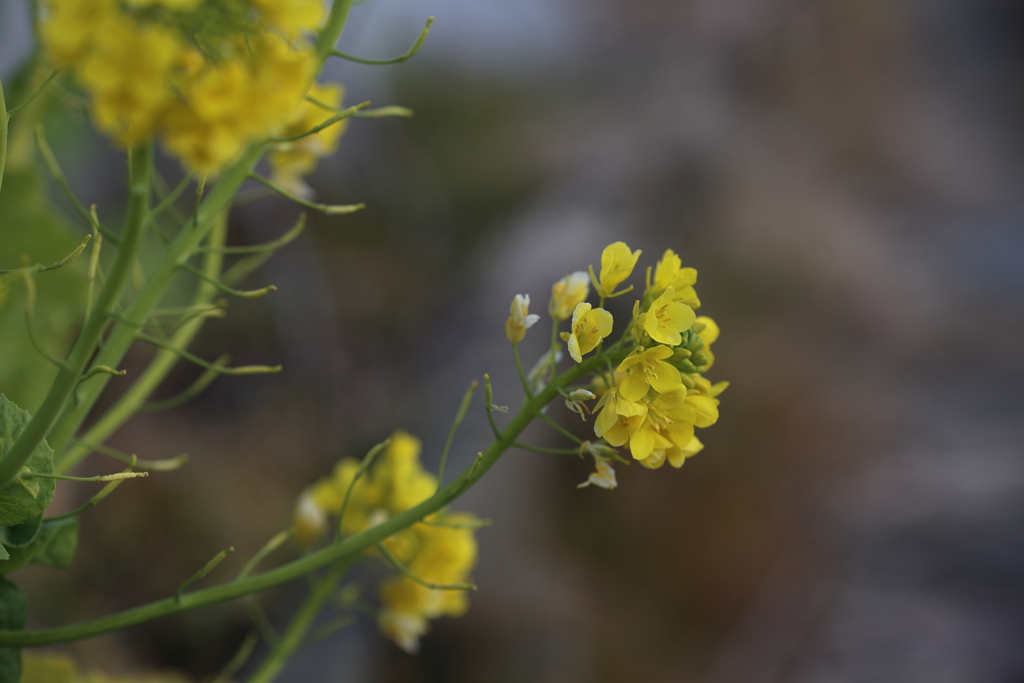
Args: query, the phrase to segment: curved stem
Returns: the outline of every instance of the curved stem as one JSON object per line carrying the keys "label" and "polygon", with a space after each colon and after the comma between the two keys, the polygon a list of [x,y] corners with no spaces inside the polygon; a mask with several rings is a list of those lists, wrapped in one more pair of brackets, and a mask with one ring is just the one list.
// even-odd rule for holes
{"label": "curved stem", "polygon": [[[152,144],[147,144],[131,151],[130,157],[132,173],[128,216],[114,263],[92,313],[85,323],[65,360],[65,366],[59,372],[42,404],[9,451],[0,463],[0,490],[11,482],[57,420],[77,385],[95,350],[109,319],[110,314],[126,286],[139,243],[147,210],[152,152]],[[115,368],[119,362],[100,362]]]}
{"label": "curved stem", "polygon": [[[168,247],[161,261],[125,312],[125,316],[132,320],[146,320],[161,299],[170,281],[178,271],[181,264],[187,261],[212,228],[230,202],[233,195],[264,151],[262,143],[249,147],[234,164],[224,171],[214,188],[207,193],[200,210],[196,227],[190,223],[184,226]],[[59,453],[73,436],[106,386],[109,377],[101,377],[94,380],[80,391],[78,404],[67,407],[47,435],[48,443]],[[118,368],[128,349],[135,340],[136,328],[118,323],[112,330],[93,362]],[[76,449],[70,449],[58,457],[56,464],[58,471],[67,471],[87,454]],[[107,436],[128,417],[119,413]],[[90,429],[87,440],[95,442],[107,437],[98,438]]]}
{"label": "curved stem", "polygon": [[[178,361],[179,357],[175,352],[161,349],[143,373],[106,413],[93,424],[80,441],[71,441],[66,451],[59,456],[56,469],[60,473],[67,472],[91,451],[91,444],[101,444],[141,408]],[[206,321],[202,318],[197,318],[182,326],[170,339],[170,343],[177,348],[187,348]],[[212,246],[222,246],[226,236],[226,214],[222,213],[217,218],[210,232],[207,242]],[[207,253],[203,265],[204,272],[213,277],[219,277],[224,257],[217,253]],[[195,291],[192,306],[204,304],[211,300],[217,291],[212,286],[200,281]]]}
{"label": "curved stem", "polygon": [[275,644],[269,656],[250,678],[248,683],[269,683],[274,680],[283,668],[289,658],[301,645],[311,625],[323,606],[331,597],[337,585],[344,576],[351,563],[343,561],[335,565],[317,584],[303,603],[285,632]]}
{"label": "curved stem", "polygon": [[602,355],[596,355],[568,370],[532,399],[528,401],[500,434],[473,464],[452,482],[421,503],[395,515],[379,525],[276,568],[251,577],[184,594],[179,601],[170,597],[105,617],[69,626],[29,631],[0,630],[0,646],[36,646],[85,639],[120,630],[169,615],[250,595],[302,577],[317,569],[354,556],[449,504],[487,472],[545,406],[558,395],[558,390],[594,370],[603,360]]}

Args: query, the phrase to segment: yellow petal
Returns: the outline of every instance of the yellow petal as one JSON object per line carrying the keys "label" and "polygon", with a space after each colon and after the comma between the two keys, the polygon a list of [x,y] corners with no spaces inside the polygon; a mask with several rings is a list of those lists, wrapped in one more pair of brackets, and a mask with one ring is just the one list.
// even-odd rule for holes
{"label": "yellow petal", "polygon": [[703,428],[713,425],[718,419],[719,413],[716,400],[714,399],[702,396],[687,396],[685,400],[687,405],[691,407],[696,415],[695,422],[696,426]]}

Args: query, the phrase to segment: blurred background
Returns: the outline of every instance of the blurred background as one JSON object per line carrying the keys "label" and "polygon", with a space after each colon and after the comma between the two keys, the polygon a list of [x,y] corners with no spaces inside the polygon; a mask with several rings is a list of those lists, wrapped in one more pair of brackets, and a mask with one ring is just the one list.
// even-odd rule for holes
{"label": "blurred background", "polygon": [[[36,567],[13,576],[32,596],[31,625],[57,625],[161,598],[228,544],[239,550],[212,579],[227,577],[270,536],[288,525],[295,497],[305,485],[401,426],[423,438],[425,464],[434,465],[464,388],[487,371],[494,377],[498,404],[521,399],[502,327],[513,295],[527,292],[542,309],[554,280],[599,261],[602,246],[619,239],[644,250],[642,267],[671,247],[700,272],[701,311],[722,326],[711,380],[731,380],[718,425],[701,433],[707,449],[680,470],[620,467],[618,490],[576,489],[591,467],[573,459],[512,451],[455,506],[495,520],[479,533],[480,559],[468,615],[436,622],[417,657],[401,653],[366,620],[316,643],[293,660],[281,681],[825,683],[863,681],[1015,683],[1024,680],[1024,397],[1024,231],[1024,6],[1012,0],[522,0],[374,0],[355,8],[341,50],[381,58],[404,51],[430,13],[438,18],[423,51],[409,64],[381,67],[332,62],[326,75],[347,85],[349,100],[410,106],[412,120],[352,121],[336,153],[310,180],[321,202],[366,202],[367,210],[345,217],[310,216],[312,228],[248,280],[246,286],[278,285],[279,292],[255,301],[232,301],[229,317],[208,323],[193,349],[207,359],[229,350],[237,363],[283,363],[280,375],[218,379],[201,397],[175,410],[136,417],[109,443],[146,459],[191,454],[186,468],[130,485],[85,517],[78,558],[66,573]],[[232,602],[68,647],[89,665],[115,673],[167,668],[208,681],[251,628],[242,605]],[[51,140],[80,197],[113,221],[124,199],[122,155],[88,129],[87,117],[66,97],[47,123]],[[229,238],[237,244],[263,242],[289,228],[299,210],[274,198],[233,211]],[[23,2],[0,0],[0,77],[7,79],[30,46]],[[450,472],[467,465],[489,439],[482,409],[476,409],[455,442]],[[306,588],[300,581],[264,596],[272,622],[284,624]],[[56,332],[71,319],[57,274],[39,315]],[[31,404],[35,395],[8,353],[0,389]],[[54,504],[70,510],[92,491],[64,484]],[[183,363],[160,395],[172,395],[199,374]],[[85,230],[52,187],[54,209],[77,236]],[[524,440],[563,447],[558,433],[535,427]],[[522,345],[528,359],[542,352],[547,335],[535,333]],[[127,361],[129,371],[142,369],[151,351],[140,347]],[[171,182],[182,176],[174,161],[159,164]],[[109,471],[109,461],[88,460],[81,471]],[[4,258],[16,248],[0,224]]]}

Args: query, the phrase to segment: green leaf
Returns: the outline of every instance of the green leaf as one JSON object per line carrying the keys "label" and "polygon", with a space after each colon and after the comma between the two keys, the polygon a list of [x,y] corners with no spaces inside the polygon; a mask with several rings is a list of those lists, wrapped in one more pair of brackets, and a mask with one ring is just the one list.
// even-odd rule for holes
{"label": "green leaf", "polygon": [[[44,511],[51,501],[55,487],[55,479],[39,479],[39,488],[22,486],[20,480],[16,480],[0,491],[0,526],[14,526],[30,520]],[[0,393],[0,460],[6,455],[31,418],[29,414],[15,405]],[[34,451],[25,465],[30,471],[45,474],[53,474],[53,452],[44,439]]]}
{"label": "green leaf", "polygon": [[6,548],[0,543],[0,561],[9,559],[10,555]]}
{"label": "green leaf", "polygon": [[[39,564],[57,569],[66,569],[70,564],[77,548],[79,524],[76,519],[60,519],[51,521],[44,521],[32,543],[24,547],[9,549],[9,560],[0,561],[0,575],[7,574],[32,563]],[[0,683],[4,680],[0,676]]]}
{"label": "green leaf", "polygon": [[48,535],[46,541],[39,550],[38,554],[34,558],[33,562],[56,569],[65,569],[72,563],[77,547],[79,524],[77,519],[66,519],[52,524],[44,525]]}
{"label": "green leaf", "polygon": [[43,517],[39,514],[31,519],[16,526],[4,527],[0,527],[0,543],[9,548],[18,548],[27,546],[35,539],[40,529]]}
{"label": "green leaf", "polygon": [[[0,577],[0,629],[7,630],[20,630],[25,628],[27,610],[27,604],[25,596],[19,587]],[[19,681],[21,674],[21,648],[9,647],[0,647],[0,681],[5,683]]]}

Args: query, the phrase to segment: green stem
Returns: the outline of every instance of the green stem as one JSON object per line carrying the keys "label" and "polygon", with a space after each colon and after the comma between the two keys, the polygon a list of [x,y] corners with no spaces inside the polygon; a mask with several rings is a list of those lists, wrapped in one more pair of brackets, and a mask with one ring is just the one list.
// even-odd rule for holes
{"label": "green stem", "polygon": [[574,366],[526,403],[496,439],[471,466],[452,482],[421,503],[395,515],[379,525],[278,567],[245,579],[183,594],[179,602],[171,597],[94,620],[62,627],[25,631],[0,630],[0,646],[37,646],[84,639],[121,630],[165,616],[250,595],[302,577],[320,568],[354,556],[451,503],[488,471],[546,405],[558,395],[558,390],[594,370],[604,358],[596,355]]}
{"label": "green stem", "polygon": [[[127,219],[115,260],[92,313],[85,323],[65,360],[66,366],[60,370],[41,406],[0,463],[0,490],[13,480],[57,420],[72,394],[87,366],[108,323],[110,314],[126,286],[136,254],[147,210],[146,201],[149,191],[152,145],[146,144],[130,152],[131,167],[133,171]],[[98,361],[98,364],[117,367],[119,358],[113,362]],[[107,376],[101,381],[96,381],[87,386],[105,385]]]}
{"label": "green stem", "polygon": [[9,116],[6,108],[2,81],[0,81],[0,189],[2,189],[2,182],[6,160]]}
{"label": "green stem", "polygon": [[[261,143],[249,147],[236,162],[225,170],[214,188],[205,195],[196,227],[189,223],[177,234],[149,279],[124,313],[130,320],[146,320],[159,302],[171,280],[178,271],[181,264],[187,261],[209,232],[229,204],[234,194],[265,150]],[[73,436],[106,386],[109,377],[99,377],[81,389],[78,405],[68,406],[48,434],[48,443],[59,453]],[[126,352],[135,340],[136,329],[124,324],[116,324],[93,362],[118,368]],[[87,454],[77,449],[70,449],[58,458],[56,465],[58,471],[67,471]],[[117,411],[107,423],[114,425],[108,434],[130,416],[134,409],[129,409],[127,403],[119,401],[115,407]],[[159,382],[146,389],[145,384],[139,391],[147,396]],[[101,441],[90,429],[87,440],[94,442]],[[148,376],[149,380],[163,379],[154,373]],[[179,333],[192,328],[185,326]],[[141,376],[136,386],[144,381]]]}
{"label": "green stem", "polygon": [[[159,301],[181,264],[187,262],[223,211],[229,206],[234,196],[266,149],[266,143],[254,143],[247,148],[234,163],[224,170],[214,188],[205,197],[194,225],[187,225],[175,236],[157,267],[126,312],[127,317],[134,320],[146,320]],[[109,377],[93,382],[80,392],[78,405],[68,407],[49,431],[48,438],[50,446],[59,452],[74,435],[104,389]],[[322,67],[344,30],[353,0],[336,0],[332,6],[327,21],[316,42],[316,54]],[[135,330],[129,326],[118,324],[113,329],[94,362],[118,368],[123,357],[135,339]],[[75,449],[71,449],[60,457],[56,465],[58,471],[67,471],[87,454]],[[119,401],[120,410],[108,422],[115,429],[135,411]],[[150,379],[155,379],[158,373],[154,372]],[[152,391],[157,382],[144,395]]]}
{"label": "green stem", "polygon": [[478,382],[474,380],[464,395],[456,416],[450,428],[449,434],[440,457],[437,479],[439,488],[443,485],[445,466],[453,441],[455,435],[467,412],[469,404],[478,386]]}
{"label": "green stem", "polygon": [[289,657],[295,653],[302,644],[306,634],[325,603],[331,598],[337,585],[342,580],[351,562],[341,561],[334,565],[312,590],[297,612],[286,630],[275,644],[269,656],[249,679],[248,683],[271,683],[284,667]]}
{"label": "green stem", "polygon": [[520,380],[527,398],[531,398],[534,395],[530,388],[525,374],[523,370],[518,350],[518,343],[513,343],[512,345],[516,368]]}
{"label": "green stem", "polygon": [[[61,473],[68,471],[90,452],[90,444],[101,444],[143,407],[150,396],[160,385],[179,359],[178,354],[167,350],[160,350],[143,373],[106,413],[93,424],[80,441],[71,441],[66,451],[58,457],[56,470]],[[171,338],[170,344],[178,348],[187,348],[203,326],[205,319],[197,318],[182,326]],[[226,237],[226,213],[221,213],[213,225],[207,241],[210,246],[218,247],[224,244]],[[219,277],[223,262],[223,255],[213,252],[204,255],[203,272],[213,278]],[[191,307],[207,304],[216,295],[216,288],[205,282],[200,282],[196,288]],[[105,349],[112,342],[108,339]]]}
{"label": "green stem", "polygon": [[317,37],[315,48],[317,56],[321,65],[329,58],[344,30],[354,0],[334,0],[329,15],[321,32]]}

